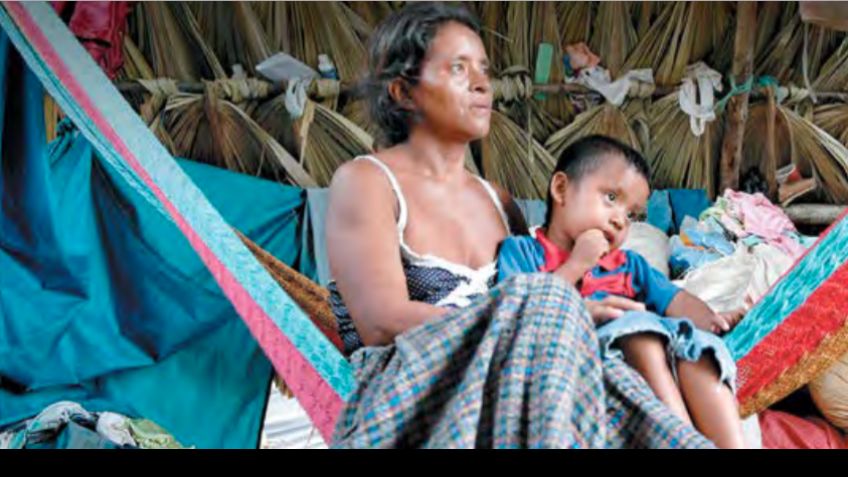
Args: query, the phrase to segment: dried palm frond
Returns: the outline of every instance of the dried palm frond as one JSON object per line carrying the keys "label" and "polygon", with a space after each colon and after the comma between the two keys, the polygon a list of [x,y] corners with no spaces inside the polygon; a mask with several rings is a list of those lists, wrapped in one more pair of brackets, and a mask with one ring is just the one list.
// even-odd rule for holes
{"label": "dried palm frond", "polygon": [[755,60],[755,70],[759,76],[767,74],[776,77],[781,83],[789,81],[792,71],[798,60],[798,54],[802,47],[803,41],[803,28],[798,13],[790,17],[788,22],[783,25],[775,37]]}
{"label": "dried palm frond", "polygon": [[588,43],[590,38],[592,19],[592,4],[589,2],[557,2],[557,16],[559,23],[559,28],[562,35],[562,46],[581,42]]}
{"label": "dried palm frond", "polygon": [[[640,68],[653,68],[657,85],[677,85],[683,77],[687,66],[706,57],[710,52],[726,40],[725,35],[730,16],[729,6],[722,2],[711,3],[705,2],[681,2],[673,4],[662,10],[655,22],[634,48],[623,68],[624,71]],[[704,31],[700,29],[702,25],[709,25]]]}
{"label": "dried palm frond", "polygon": [[203,94],[178,93],[170,97],[165,108],[165,125],[173,140],[177,155],[239,172],[288,182],[301,187],[315,186],[315,182],[287,151],[240,108],[231,102],[220,98],[214,88],[208,88]]}
{"label": "dried palm frond", "polygon": [[357,156],[373,152],[373,140],[370,135],[343,116],[311,100],[307,100],[303,115],[296,123],[297,139],[300,145],[300,157],[301,163],[321,188],[328,186],[336,169],[343,163]]}
{"label": "dried palm frond", "polygon": [[[766,179],[766,183],[770,185],[776,185],[776,173],[779,168],[790,163],[792,156],[791,152],[792,146],[789,133],[788,125],[782,115],[777,114],[776,105],[769,101],[756,103],[750,106],[748,118],[746,122],[743,140],[742,161],[739,168],[742,176],[752,169],[757,169],[760,176]],[[775,194],[777,190],[771,190],[770,193]]]}
{"label": "dried palm frond", "polygon": [[517,125],[530,132],[534,139],[542,144],[545,142],[550,135],[562,128],[563,124],[557,117],[549,113],[544,109],[535,101],[528,100],[526,101],[514,101],[500,106],[499,110],[506,115]]}
{"label": "dried palm frond", "polygon": [[531,14],[530,7],[526,2],[508,2],[506,9],[506,24],[507,42],[505,50],[506,62],[508,66],[522,66],[530,70],[534,67],[533,56],[533,46],[530,42],[530,18]]}
{"label": "dried palm frond", "polygon": [[778,110],[788,124],[792,142],[793,162],[797,164],[801,160],[808,161],[812,167],[814,177],[821,186],[827,198],[837,204],[848,204],[848,148],[815,124],[799,115],[787,107],[779,106]]}
{"label": "dried palm frond", "polygon": [[263,129],[281,145],[295,157],[299,150],[294,128],[295,120],[292,118],[285,105],[286,94],[280,94],[273,98],[259,104],[252,116],[257,123]]}
{"label": "dried palm frond", "polygon": [[137,44],[139,48],[150,61],[153,70],[156,76],[170,78],[182,81],[189,81],[201,79],[203,70],[198,61],[198,55],[193,51],[189,34],[184,31],[176,17],[174,6],[167,2],[139,2],[134,18],[136,22]]}
{"label": "dried palm frond", "polygon": [[202,33],[198,22],[194,14],[187,4],[183,2],[174,2],[172,6],[175,16],[181,27],[187,34],[190,40],[190,44],[193,48],[195,52],[199,52],[202,60],[199,63],[200,70],[203,78],[220,79],[224,79],[228,77],[226,72],[213,49],[206,41]]}
{"label": "dried palm frond", "polygon": [[371,30],[376,26],[393,12],[393,8],[390,2],[386,1],[352,1],[346,2],[346,7],[353,11]]}
{"label": "dried palm frond", "polygon": [[829,104],[816,107],[814,111],[814,123],[833,137],[840,141],[844,145],[848,148],[848,105],[844,104]]}
{"label": "dried palm frond", "polygon": [[[794,82],[798,84],[805,84],[803,62],[805,55],[807,62],[807,77],[811,80],[818,77],[824,63],[838,46],[844,34],[816,26],[807,26],[801,21],[800,14],[796,11],[782,28],[769,45],[755,61],[757,75],[770,75],[776,77],[780,83]],[[805,35],[807,44],[806,51],[804,47]]]}
{"label": "dried palm frond", "polygon": [[124,59],[120,74],[120,78],[125,79],[152,79],[155,77],[152,69],[140,49],[138,48],[129,35],[125,35],[123,47]]}
{"label": "dried palm frond", "polygon": [[285,52],[291,54],[291,42],[292,32],[288,10],[286,6],[287,2],[253,2],[254,9],[264,28],[269,45],[272,50]]}
{"label": "dried palm frond", "polygon": [[[538,46],[543,42],[552,45],[553,53],[551,62],[549,83],[556,84],[562,83],[566,77],[562,61],[563,53],[563,48],[561,44],[561,35],[557,18],[555,2],[543,1],[530,2],[530,9],[529,42],[534,51],[531,51],[533,65],[535,69],[535,57],[538,53]],[[573,112],[573,107],[568,97],[564,95],[548,95],[535,101],[541,101],[542,108],[555,117],[562,118],[570,117]]]}
{"label": "dried palm frond", "polygon": [[708,123],[702,137],[695,136],[690,129],[690,118],[679,108],[678,93],[672,93],[655,102],[650,109],[651,146],[647,155],[652,171],[652,182],[656,188],[681,188],[704,189],[711,197],[715,196],[717,166],[720,156],[723,120],[720,116],[714,121]]}
{"label": "dried palm frond", "polygon": [[[705,59],[712,51],[725,44],[727,38],[734,38],[735,29],[731,28],[735,16],[733,10],[733,4],[729,2],[711,2],[699,1],[690,3],[691,24],[695,27],[688,33],[692,36],[689,40],[692,46],[690,64]],[[726,52],[732,55],[732,49]]]}
{"label": "dried palm frond", "polygon": [[263,26],[250,3],[246,2],[229,2],[213,1],[211,2],[191,2],[190,6],[196,17],[200,32],[207,43],[216,54],[224,68],[232,74],[234,65],[238,64],[251,75],[256,76],[256,66],[274,53]]}
{"label": "dried palm frond", "polygon": [[492,111],[490,134],[481,141],[481,159],[483,178],[500,185],[515,197],[529,199],[542,199],[546,197],[549,178],[555,165],[554,159],[549,152],[518,126],[501,113]]}
{"label": "dried palm frond", "polygon": [[[815,26],[807,25],[808,32],[807,43],[807,52],[805,53],[802,45],[801,55],[806,54],[808,58],[808,76],[811,81],[815,78],[821,77],[822,73],[832,74],[837,78],[841,78],[844,86],[848,81],[845,79],[844,56],[842,57],[843,61],[843,68],[838,68],[825,72],[824,67],[839,49],[846,38],[846,33]],[[803,84],[803,69],[796,64],[795,71],[793,77],[794,83]],[[830,86],[825,79],[824,86]]]}
{"label": "dried palm frond", "polygon": [[64,113],[52,97],[48,94],[44,94],[43,101],[43,106],[45,126],[46,140],[48,143],[53,141],[57,136],[57,126],[64,117]]}
{"label": "dried palm frond", "polygon": [[758,3],[757,22],[756,39],[754,53],[754,58],[762,58],[765,54],[766,48],[774,41],[775,37],[780,31],[785,24],[781,21],[787,13],[787,11],[791,11],[793,15],[797,10],[797,4],[793,2],[765,1]]}
{"label": "dried palm frond", "polygon": [[319,54],[327,54],[336,66],[339,75],[342,80],[350,80],[359,76],[366,63],[366,54],[365,47],[353,24],[357,22],[354,12],[337,2],[298,1],[300,2],[273,2],[262,11],[263,16],[272,15],[282,15],[281,10],[287,15],[287,25],[289,30],[290,46],[289,54],[317,70]]}
{"label": "dried palm frond", "polygon": [[511,66],[508,62],[506,55],[507,44],[509,40],[501,33],[505,31],[504,23],[506,16],[506,2],[501,2],[494,1],[490,2],[474,2],[478,7],[481,26],[481,36],[490,61],[492,70],[497,74],[505,70]]}
{"label": "dried palm frond", "polygon": [[168,98],[171,94],[176,92],[176,83],[172,80],[155,80],[153,71],[140,51],[129,36],[124,35],[124,61],[122,69],[122,77],[135,80],[148,85],[148,94],[140,94],[136,93],[128,95],[128,101],[136,108],[142,119],[164,147],[172,154],[177,153],[172,139],[164,127],[161,117],[161,113]]}
{"label": "dried palm frond", "polygon": [[641,38],[645,36],[663,9],[668,7],[669,3],[665,2],[647,1],[641,1],[632,3],[633,17],[636,23],[636,28],[637,38]]}
{"label": "dried palm frond", "polygon": [[[124,60],[118,76],[122,80],[154,80],[155,74],[144,56],[132,40],[129,35],[124,35]],[[124,93],[125,98],[136,110],[140,110],[142,105],[148,100],[150,95],[134,92]],[[163,101],[160,107],[164,105]]]}
{"label": "dried palm frond", "polygon": [[601,2],[598,7],[597,15],[592,33],[590,48],[602,58],[602,62],[609,71],[613,79],[618,77],[629,54],[637,42],[637,34],[631,19],[631,2],[613,1],[609,2]]}
{"label": "dried palm frond", "polygon": [[726,16],[722,16],[718,21],[723,21],[723,26],[713,25],[712,34],[712,43],[713,47],[712,51],[707,55],[705,60],[714,70],[722,72],[730,72],[732,68],[735,44],[736,26],[737,17],[735,13],[728,10]]}
{"label": "dried palm frond", "polygon": [[342,112],[345,117],[362,129],[373,138],[378,138],[382,135],[380,129],[377,125],[371,118],[367,103],[364,99],[358,99],[353,101],[349,101],[345,106]]}
{"label": "dried palm frond", "polygon": [[609,103],[605,103],[578,115],[573,122],[551,136],[544,145],[554,158],[559,157],[568,146],[579,139],[588,136],[598,134],[614,138],[639,150],[643,149],[642,144],[637,134],[632,127],[626,113],[619,108]]}
{"label": "dried palm frond", "polygon": [[848,91],[848,36],[842,42],[838,49],[833,53],[821,68],[818,76],[813,84],[815,89],[827,91]]}
{"label": "dried palm frond", "polygon": [[364,19],[349,5],[343,2],[338,2],[341,10],[343,11],[351,26],[358,36],[361,42],[365,44],[370,36],[375,26],[370,24]]}
{"label": "dried palm frond", "polygon": [[562,118],[572,118],[574,106],[566,95],[560,95],[562,111],[559,115],[552,114],[547,111],[532,97],[533,87],[528,71],[522,68],[513,68],[500,77],[493,80],[492,84],[496,104],[499,110],[520,126],[531,133],[536,140],[542,143],[554,132],[562,127],[563,123]]}

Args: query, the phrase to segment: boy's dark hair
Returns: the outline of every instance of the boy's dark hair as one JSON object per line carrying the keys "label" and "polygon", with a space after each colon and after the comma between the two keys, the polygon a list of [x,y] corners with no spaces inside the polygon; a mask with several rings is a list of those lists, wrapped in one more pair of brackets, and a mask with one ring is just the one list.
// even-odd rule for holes
{"label": "boy's dark hair", "polygon": [[[603,156],[607,154],[613,154],[621,158],[634,168],[650,183],[650,168],[645,158],[633,148],[615,139],[600,135],[592,135],[580,139],[568,146],[562,153],[552,174],[562,172],[566,174],[570,183],[577,184],[586,176],[595,172],[605,163]],[[547,199],[547,208],[545,220],[545,227],[549,226],[552,214],[552,200],[549,183]]]}
{"label": "boy's dark hair", "polygon": [[388,85],[397,78],[403,79],[412,87],[418,84],[421,66],[431,42],[443,24],[453,21],[465,25],[480,35],[479,22],[464,7],[438,2],[413,2],[386,18],[375,30],[370,38],[368,47],[369,57],[368,74],[363,83],[371,117],[382,131],[381,143],[385,146],[392,146],[404,141],[408,138],[414,113],[401,107],[389,94]]}

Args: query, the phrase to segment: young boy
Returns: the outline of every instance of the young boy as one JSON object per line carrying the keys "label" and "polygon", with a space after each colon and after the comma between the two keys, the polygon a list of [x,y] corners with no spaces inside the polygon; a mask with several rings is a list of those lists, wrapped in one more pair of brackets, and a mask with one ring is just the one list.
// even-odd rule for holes
{"label": "young boy", "polygon": [[721,339],[714,334],[728,331],[741,319],[742,311],[720,314],[714,312],[701,300],[674,285],[637,253],[618,249],[627,237],[631,221],[643,212],[650,193],[648,164],[638,152],[620,142],[601,136],[592,136],[577,141],[566,149],[559,160],[549,185],[548,208],[545,226],[536,230],[534,237],[524,236],[509,237],[501,245],[498,258],[498,281],[517,273],[552,272],[575,286],[585,300],[596,326],[603,356],[620,356],[642,375],[660,399],[687,423],[691,423],[720,448],[739,448],[744,446],[742,430],[733,390],[735,385],[735,364]]}

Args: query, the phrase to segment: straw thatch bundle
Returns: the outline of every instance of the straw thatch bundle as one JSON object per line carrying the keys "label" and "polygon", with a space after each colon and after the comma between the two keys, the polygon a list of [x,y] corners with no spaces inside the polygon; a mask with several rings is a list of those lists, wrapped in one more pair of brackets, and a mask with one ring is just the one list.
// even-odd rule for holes
{"label": "straw thatch bundle", "polygon": [[249,2],[214,2],[191,2],[190,6],[197,19],[200,31],[206,42],[216,54],[221,63],[231,74],[235,73],[234,66],[239,65],[252,76],[256,75],[256,66],[274,53],[261,21]]}
{"label": "straw thatch bundle", "polygon": [[623,67],[624,71],[641,68],[653,68],[657,85],[678,85],[682,79],[687,66],[705,58],[712,51],[726,42],[727,27],[730,19],[730,7],[725,3],[691,2],[679,2],[665,5],[645,35],[641,37]]}
{"label": "straw thatch bundle", "polygon": [[[630,119],[625,111],[609,103],[605,103],[578,115],[573,122],[551,136],[544,145],[555,158],[560,156],[567,147],[580,138],[592,135],[599,134],[615,138],[639,150],[643,149],[642,141],[632,125]],[[636,106],[631,106],[629,104],[624,106],[625,110],[629,107],[635,110]]]}
{"label": "straw thatch bundle", "polygon": [[[138,2],[127,39],[121,79],[144,80],[146,91],[127,93],[127,97],[157,136],[172,152],[241,171],[296,183],[326,184],[340,162],[372,149],[375,130],[362,101],[349,94],[318,94],[311,90],[306,114],[297,121],[288,116],[283,95],[270,98],[207,91],[202,94],[177,93],[169,80],[194,83],[208,79],[221,86],[239,63],[251,77],[258,62],[277,51],[284,51],[317,69],[318,54],[329,54],[343,79],[353,82],[364,69],[366,37],[400,2],[383,2],[252,2],[170,3]],[[723,117],[712,123],[700,139],[688,131],[688,117],[678,109],[675,93],[653,101],[630,99],[620,108],[607,104],[592,107],[593,96],[534,92],[531,87],[539,44],[546,41],[555,47],[550,82],[563,81],[562,55],[565,45],[586,41],[615,78],[634,68],[652,67],[658,86],[673,87],[680,83],[687,66],[701,59],[727,77],[733,59],[735,4],[731,2],[468,2],[483,26],[482,37],[495,72],[503,82],[521,82],[521,92],[497,99],[491,136],[481,143],[479,159],[483,173],[520,197],[543,197],[548,181],[533,177],[577,138],[596,133],[611,135],[642,150],[654,165],[656,186],[703,187],[713,194]],[[815,174],[831,201],[843,197],[841,148],[848,138],[844,104],[817,104],[792,96],[795,109],[753,101],[744,138],[743,170],[757,166],[765,173],[792,158],[804,173]],[[802,23],[795,3],[765,2],[759,5],[754,57],[757,75],[774,75],[782,85],[793,84],[814,92],[848,91],[848,39],[845,34]],[[49,130],[61,113],[47,100],[44,111]]]}
{"label": "straw thatch bundle", "polygon": [[680,109],[678,101],[678,93],[673,93],[658,100],[651,106],[649,114],[651,137],[651,145],[647,155],[652,169],[652,178],[654,186],[660,188],[682,188],[705,189],[709,195],[714,196],[716,185],[716,172],[720,154],[723,122],[721,117],[714,121],[708,123],[702,136],[695,136],[690,129],[689,116]]}
{"label": "straw thatch bundle", "polygon": [[219,62],[218,58],[202,36],[194,14],[185,3],[171,2],[140,2],[133,16],[134,21],[131,25],[135,31],[136,42],[138,49],[149,61],[155,76],[184,81],[190,81],[202,78],[218,79],[227,77]]}
{"label": "straw thatch bundle", "polygon": [[215,87],[209,84],[203,94],[178,93],[169,97],[165,110],[165,126],[173,140],[178,155],[243,173],[271,178],[304,187],[314,186],[315,182],[292,156],[242,109],[232,102],[221,98]]}
{"label": "straw thatch bundle", "polygon": [[848,91],[848,37],[845,37],[836,51],[829,57],[820,70],[817,78],[814,83],[814,88],[818,90],[833,91]]}
{"label": "straw thatch bundle", "polygon": [[341,79],[354,79],[360,74],[365,65],[366,55],[365,47],[354,25],[359,25],[359,29],[365,28],[367,33],[371,28],[351,9],[339,2],[324,2],[305,1],[301,2],[257,2],[256,7],[258,16],[274,35],[276,49],[284,51],[317,70],[319,54],[327,54],[336,66]]}
{"label": "straw thatch bundle", "polygon": [[482,171],[483,177],[503,187],[516,197],[530,199],[542,199],[546,197],[549,178],[555,165],[555,160],[546,149],[506,116],[493,110],[489,135],[481,141]]}
{"label": "straw thatch bundle", "polygon": [[848,146],[848,104],[833,104],[823,105],[815,108],[814,115],[814,123],[833,137],[840,141],[843,145]]}
{"label": "straw thatch bundle", "polygon": [[627,58],[637,42],[637,33],[632,21],[631,10],[632,3],[628,2],[613,1],[611,2],[602,2],[599,6],[592,33],[590,46],[593,51],[601,57],[604,65],[610,72],[610,76],[614,79],[618,77]]}
{"label": "straw thatch bundle", "polygon": [[588,43],[590,38],[590,33],[592,29],[592,4],[589,2],[557,2],[557,16],[559,24],[559,29],[562,34],[562,45],[565,46],[571,44],[582,42]]}
{"label": "straw thatch bundle", "polygon": [[357,156],[373,152],[373,140],[371,136],[348,119],[326,107],[311,100],[307,100],[303,116],[296,122],[297,138],[300,145],[300,155],[301,163],[319,186],[324,187],[328,186],[336,169],[344,162]]}
{"label": "straw thatch bundle", "polygon": [[828,199],[839,204],[848,203],[848,148],[811,121],[799,115],[791,109],[783,106],[778,106],[778,112],[787,123],[792,145],[792,158],[795,165],[805,162],[809,163],[814,176]]}
{"label": "straw thatch bundle", "polygon": [[[345,5],[371,29],[375,27],[384,19],[391,14],[394,10],[391,2],[385,1],[348,1]],[[363,32],[367,35],[367,31]]]}
{"label": "straw thatch bundle", "polygon": [[[785,22],[772,39],[760,52],[755,61],[757,75],[772,75],[782,83],[792,82],[801,85],[818,77],[823,65],[838,46],[844,34],[820,27],[805,25],[801,20],[796,4],[786,5],[791,14],[784,13],[782,17]],[[771,10],[764,11],[766,21],[770,24],[777,14]]]}

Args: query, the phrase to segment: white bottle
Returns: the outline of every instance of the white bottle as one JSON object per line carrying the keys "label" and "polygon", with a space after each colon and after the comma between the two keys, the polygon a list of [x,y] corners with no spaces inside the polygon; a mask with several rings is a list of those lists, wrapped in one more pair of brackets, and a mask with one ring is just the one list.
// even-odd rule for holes
{"label": "white bottle", "polygon": [[322,78],[339,80],[338,73],[336,67],[330,59],[328,55],[324,54],[319,54],[318,57],[319,62],[318,69]]}

